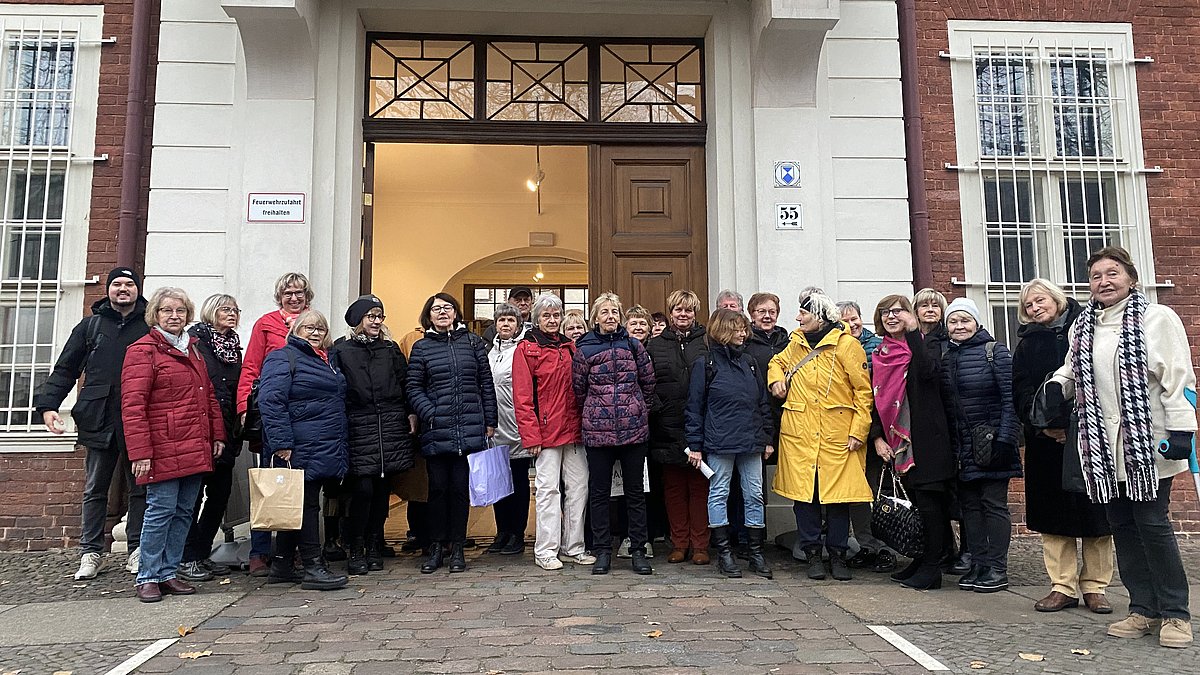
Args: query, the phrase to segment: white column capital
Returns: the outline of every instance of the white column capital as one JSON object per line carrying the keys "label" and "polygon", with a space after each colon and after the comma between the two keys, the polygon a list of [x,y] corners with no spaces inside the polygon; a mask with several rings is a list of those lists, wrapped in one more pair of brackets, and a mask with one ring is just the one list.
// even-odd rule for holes
{"label": "white column capital", "polygon": [[221,4],[226,13],[236,21],[240,34],[246,72],[246,95],[248,99],[310,99],[314,98],[317,56],[316,27],[318,11],[318,0],[222,0]]}
{"label": "white column capital", "polygon": [[840,0],[753,0],[751,32],[753,87],[753,106],[758,107],[811,107],[815,105],[820,55],[826,35],[840,19]]}

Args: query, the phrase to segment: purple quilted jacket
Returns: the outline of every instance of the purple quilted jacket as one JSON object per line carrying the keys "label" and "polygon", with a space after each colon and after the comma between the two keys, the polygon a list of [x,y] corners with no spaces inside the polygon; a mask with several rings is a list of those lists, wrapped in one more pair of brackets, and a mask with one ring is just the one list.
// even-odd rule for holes
{"label": "purple quilted jacket", "polygon": [[617,446],[646,442],[648,438],[648,413],[655,389],[654,370],[647,351],[637,339],[630,337],[622,326],[612,334],[601,334],[597,329],[579,337],[573,360],[573,388],[582,412],[583,439],[585,446]]}

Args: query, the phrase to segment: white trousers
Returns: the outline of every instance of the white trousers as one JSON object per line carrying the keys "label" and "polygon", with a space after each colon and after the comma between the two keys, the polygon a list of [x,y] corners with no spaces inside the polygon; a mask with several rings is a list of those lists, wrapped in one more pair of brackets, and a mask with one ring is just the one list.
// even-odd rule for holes
{"label": "white trousers", "polygon": [[[533,552],[537,558],[554,558],[560,553],[574,556],[585,552],[584,535],[584,521],[588,495],[588,466],[584,447],[578,444],[569,444],[558,447],[543,448],[535,459],[536,474],[535,481],[536,538]],[[565,501],[561,495],[565,489]]]}

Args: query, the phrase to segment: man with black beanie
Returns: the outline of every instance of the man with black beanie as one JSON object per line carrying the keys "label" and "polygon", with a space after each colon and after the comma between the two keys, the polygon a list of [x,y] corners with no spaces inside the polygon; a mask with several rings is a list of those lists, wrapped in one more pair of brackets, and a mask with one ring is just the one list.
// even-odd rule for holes
{"label": "man with black beanie", "polygon": [[[84,383],[71,414],[78,432],[78,444],[84,447],[86,454],[84,495],[82,508],[81,561],[75,580],[93,579],[102,567],[109,488],[116,468],[126,453],[120,408],[121,372],[127,347],[150,331],[144,319],[147,303],[142,296],[141,277],[130,267],[116,267],[106,278],[106,296],[91,305],[92,315],[83,319],[72,331],[50,375],[35,392],[34,405],[50,433],[62,435],[67,427],[57,410],[83,375]],[[126,479],[130,487],[127,531],[130,554],[126,567],[136,573],[139,542],[145,508],[145,488],[137,485],[127,467]]]}

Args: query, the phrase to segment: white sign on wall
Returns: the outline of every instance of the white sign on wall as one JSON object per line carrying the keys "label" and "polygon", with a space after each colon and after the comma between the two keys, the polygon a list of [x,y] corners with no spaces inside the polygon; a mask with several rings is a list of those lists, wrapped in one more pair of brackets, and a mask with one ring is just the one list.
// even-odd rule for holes
{"label": "white sign on wall", "polygon": [[776,230],[803,230],[802,206],[798,203],[776,203]]}
{"label": "white sign on wall", "polygon": [[800,181],[800,163],[793,161],[781,161],[775,163],[774,177],[775,183],[775,187],[797,188],[801,186]]}
{"label": "white sign on wall", "polygon": [[247,222],[285,223],[303,223],[305,219],[305,207],[306,197],[305,193],[248,193]]}

